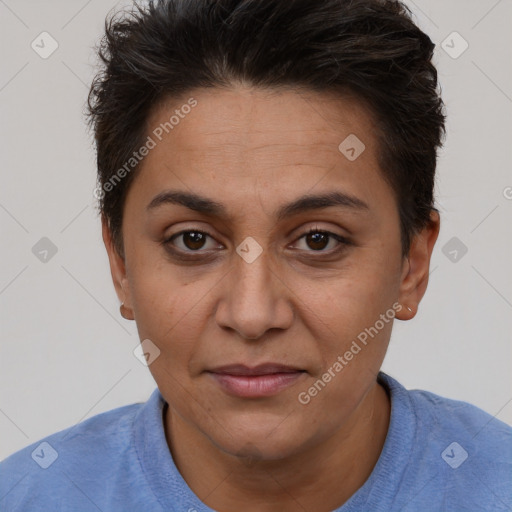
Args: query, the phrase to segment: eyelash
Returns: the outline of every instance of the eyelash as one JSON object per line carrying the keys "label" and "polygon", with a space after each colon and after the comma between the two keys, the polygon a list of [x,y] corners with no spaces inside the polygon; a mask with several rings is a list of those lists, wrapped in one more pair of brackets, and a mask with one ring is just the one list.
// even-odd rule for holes
{"label": "eyelash", "polygon": [[[211,234],[206,231],[193,229],[189,229],[174,234],[163,241],[162,244],[166,250],[179,258],[186,259],[194,259],[194,254],[203,254],[208,252],[200,249],[195,251],[191,250],[184,251],[184,250],[174,248],[172,242],[181,236],[188,233],[198,233],[209,237],[215,239]],[[333,255],[344,250],[348,246],[353,245],[347,238],[329,231],[315,228],[311,228],[300,236],[296,241],[300,240],[311,234],[318,234],[327,235],[329,239],[334,239],[340,244],[336,248],[328,251],[320,250],[316,251],[314,250],[304,251],[308,253],[318,253],[328,255]]]}

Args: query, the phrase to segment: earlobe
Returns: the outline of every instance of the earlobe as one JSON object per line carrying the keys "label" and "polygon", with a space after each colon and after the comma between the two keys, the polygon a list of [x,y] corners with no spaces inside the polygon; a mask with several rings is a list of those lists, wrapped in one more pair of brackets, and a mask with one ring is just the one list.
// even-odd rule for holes
{"label": "earlobe", "polygon": [[416,314],[418,306],[426,291],[428,283],[430,268],[430,261],[434,246],[438,237],[440,228],[440,217],[437,210],[432,210],[429,224],[420,232],[416,234],[412,240],[408,256],[404,260],[398,301],[404,306],[401,311],[397,313],[396,317],[401,320],[411,320]]}
{"label": "earlobe", "polygon": [[106,250],[108,255],[111,274],[116,293],[121,303],[120,308],[121,316],[126,319],[135,320],[131,306],[131,300],[126,273],[125,261],[119,253],[114,243],[110,229],[108,225],[108,221],[102,215],[102,235]]}
{"label": "earlobe", "polygon": [[134,320],[134,318],[132,310],[127,308],[124,306],[124,302],[122,302],[120,306],[120,313],[122,317],[128,320]]}

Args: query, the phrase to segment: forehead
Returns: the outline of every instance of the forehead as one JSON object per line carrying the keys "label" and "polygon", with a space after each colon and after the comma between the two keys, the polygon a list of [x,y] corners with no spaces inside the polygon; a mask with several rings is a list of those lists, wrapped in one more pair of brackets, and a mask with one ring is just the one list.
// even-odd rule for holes
{"label": "forehead", "polygon": [[[146,196],[154,195],[167,188],[178,186],[207,196],[214,192],[224,195],[226,200],[247,199],[251,189],[255,194],[264,191],[274,197],[314,190],[320,192],[339,184],[346,192],[356,196],[375,196],[379,190],[390,193],[380,171],[377,160],[377,140],[372,113],[354,98],[342,97],[331,94],[282,90],[266,90],[239,86],[228,89],[198,89],[181,98],[161,102],[153,111],[147,120],[147,133],[157,144],[142,161],[135,183],[139,180],[139,191]],[[346,157],[354,154],[343,152],[353,147],[358,154],[356,159]],[[193,108],[183,108],[192,101],[197,102]]]}
{"label": "forehead", "polygon": [[165,124],[173,112],[182,108],[192,96],[197,102],[197,106],[187,114],[170,130],[168,143],[177,145],[182,150],[223,152],[227,149],[249,152],[271,152],[272,148],[286,150],[287,146],[293,146],[293,152],[309,153],[313,145],[315,151],[325,150],[336,156],[339,144],[351,133],[357,133],[371,150],[374,142],[374,123],[368,109],[353,97],[342,98],[333,94],[298,91],[286,89],[273,90],[238,86],[228,89],[199,89],[178,100],[174,99],[162,102],[153,111],[148,120],[148,130]]}

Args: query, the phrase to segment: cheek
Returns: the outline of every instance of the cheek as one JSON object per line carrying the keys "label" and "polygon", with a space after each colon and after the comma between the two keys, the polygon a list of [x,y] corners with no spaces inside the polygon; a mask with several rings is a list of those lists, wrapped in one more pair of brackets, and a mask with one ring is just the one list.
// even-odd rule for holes
{"label": "cheek", "polygon": [[[316,281],[306,279],[295,281],[294,290],[300,300],[296,302],[301,305],[302,319],[314,342],[314,350],[318,357],[313,379],[321,379],[323,374],[330,369],[335,376],[327,375],[326,379],[332,379],[327,386],[331,391],[322,392],[323,398],[317,401],[322,402],[331,393],[338,394],[330,399],[346,401],[359,400],[357,396],[351,397],[352,390],[365,389],[361,379],[371,382],[381,365],[385,355],[391,332],[395,312],[393,308],[398,296],[399,269],[392,258],[385,256],[379,256],[378,251],[367,250],[365,254],[360,254],[358,258],[351,259],[341,271],[327,279]],[[319,390],[312,390],[313,395]]]}
{"label": "cheek", "polygon": [[[315,349],[319,355],[318,364],[311,376],[297,392],[296,399],[308,413],[306,417],[320,420],[322,431],[329,431],[350,415],[362,400],[378,374],[385,356],[391,334],[395,311],[392,304],[397,304],[389,290],[386,278],[379,281],[349,283],[330,288],[321,301],[320,296],[317,300],[317,308],[311,315],[310,331],[314,333]],[[334,411],[332,404],[337,404]]]}
{"label": "cheek", "polygon": [[210,286],[206,283],[187,278],[177,267],[173,267],[161,257],[160,260],[143,264],[134,265],[130,274],[130,294],[140,340],[150,339],[161,349],[161,360],[167,367],[179,372],[185,372],[187,362],[192,355],[195,344],[204,326],[206,297]]}
{"label": "cheek", "polygon": [[303,310],[310,310],[313,317],[317,317],[319,322],[329,326],[332,333],[354,334],[357,330],[373,324],[379,317],[383,313],[392,306],[398,296],[400,270],[394,259],[374,254],[379,251],[368,250],[360,252],[351,259],[347,259],[346,265],[337,272],[326,279],[313,280],[308,277],[295,278],[293,290],[304,306]]}
{"label": "cheek", "polygon": [[134,240],[126,250],[130,250],[127,271],[132,302],[137,323],[145,324],[151,320],[151,330],[160,332],[171,329],[173,325],[181,321],[200,299],[200,292],[189,272],[180,271],[180,267],[173,265],[167,260],[164,250],[153,242],[146,242],[142,240]]}

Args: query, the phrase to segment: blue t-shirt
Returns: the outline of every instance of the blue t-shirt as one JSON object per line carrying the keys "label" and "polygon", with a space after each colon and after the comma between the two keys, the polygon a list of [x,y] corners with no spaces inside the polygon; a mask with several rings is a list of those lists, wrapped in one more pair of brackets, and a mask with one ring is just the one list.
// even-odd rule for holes
{"label": "blue t-shirt", "polygon": [[[164,399],[156,388],[147,402],[121,407],[95,416],[22,449],[0,463],[0,511],[5,512],[17,511],[72,512],[99,511],[142,512],[212,512],[190,489],[175,466],[165,438],[163,419]],[[512,428],[472,405],[447,399],[425,391],[408,391],[394,379],[381,372],[378,380],[389,390],[391,401],[390,425],[381,455],[368,480],[337,512],[507,511],[512,511]]]}

